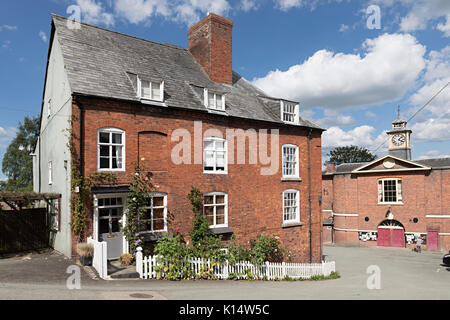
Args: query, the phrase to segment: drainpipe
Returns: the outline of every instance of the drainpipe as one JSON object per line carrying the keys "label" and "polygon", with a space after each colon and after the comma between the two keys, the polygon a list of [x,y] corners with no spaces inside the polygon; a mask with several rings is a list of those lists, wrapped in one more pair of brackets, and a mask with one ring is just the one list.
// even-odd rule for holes
{"label": "drainpipe", "polygon": [[311,176],[311,137],[312,129],[310,129],[307,137],[308,153],[308,204],[309,210],[308,208],[309,220],[309,261],[311,264],[313,259],[312,256],[312,205],[312,201],[311,196],[312,198],[311,190],[312,186],[311,185],[312,181]]}

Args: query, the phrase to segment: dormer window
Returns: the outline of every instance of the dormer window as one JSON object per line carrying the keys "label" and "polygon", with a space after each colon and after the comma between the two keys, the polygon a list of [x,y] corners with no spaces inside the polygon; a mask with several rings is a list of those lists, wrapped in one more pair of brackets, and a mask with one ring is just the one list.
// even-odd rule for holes
{"label": "dormer window", "polygon": [[299,121],[299,105],[291,102],[281,101],[281,117],[284,122],[288,123],[297,124]]}
{"label": "dormer window", "polygon": [[210,92],[205,87],[204,92],[204,103],[207,108],[211,109],[224,111],[225,109],[225,97],[223,94],[213,93],[215,92]]}
{"label": "dormer window", "polygon": [[138,96],[142,99],[152,100],[159,101],[163,102],[164,92],[164,81],[153,81],[142,79],[138,76],[138,86],[137,90]]}

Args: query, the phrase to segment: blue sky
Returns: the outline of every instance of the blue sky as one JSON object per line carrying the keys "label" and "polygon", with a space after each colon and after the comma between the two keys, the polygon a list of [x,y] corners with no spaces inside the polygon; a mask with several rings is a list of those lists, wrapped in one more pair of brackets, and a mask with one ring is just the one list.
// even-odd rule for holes
{"label": "blue sky", "polygon": [[[388,139],[384,131],[389,129],[396,115],[396,107],[400,103],[403,118],[407,119],[450,80],[450,0],[363,0],[359,1],[345,0],[181,0],[169,1],[147,0],[23,0],[0,2],[0,113],[0,160],[14,135],[19,122],[27,115],[38,115],[40,111],[52,12],[68,17],[67,8],[76,4],[80,10],[82,21],[155,41],[188,47],[187,28],[211,11],[229,18],[234,22],[233,37],[233,69],[269,94],[300,101],[302,114],[328,129],[323,136],[324,155],[331,147],[355,144],[374,150]],[[413,158],[450,156],[450,86],[408,124],[412,130]],[[367,12],[369,5],[376,5],[380,10],[380,28],[368,28],[367,20],[373,24],[373,11]],[[380,156],[386,152],[386,144],[376,151]]]}

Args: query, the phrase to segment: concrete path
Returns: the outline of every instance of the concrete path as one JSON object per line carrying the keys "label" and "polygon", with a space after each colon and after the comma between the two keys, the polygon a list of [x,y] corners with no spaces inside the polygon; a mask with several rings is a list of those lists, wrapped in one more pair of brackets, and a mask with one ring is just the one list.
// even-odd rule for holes
{"label": "concrete path", "polygon": [[[217,299],[229,300],[270,299],[421,299],[450,299],[450,270],[441,265],[443,253],[425,252],[418,254],[406,249],[380,248],[351,248],[326,246],[324,250],[328,261],[335,260],[341,278],[336,280],[291,282],[235,281],[180,281],[136,280],[129,279],[117,280],[92,280],[83,270],[80,290],[69,290],[65,284],[69,275],[65,273],[67,267],[76,263],[57,254],[32,255],[27,258],[22,257],[0,260],[0,299],[86,299],[90,300],[117,299],[202,299],[206,300]],[[367,268],[372,265],[378,266],[381,273],[381,289],[367,289]]]}

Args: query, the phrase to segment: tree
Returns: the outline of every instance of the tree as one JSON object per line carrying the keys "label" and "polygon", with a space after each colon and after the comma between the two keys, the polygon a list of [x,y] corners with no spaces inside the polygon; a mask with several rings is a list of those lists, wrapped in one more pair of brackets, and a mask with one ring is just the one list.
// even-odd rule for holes
{"label": "tree", "polygon": [[32,157],[30,154],[36,145],[39,133],[39,117],[31,117],[25,116],[23,124],[19,122],[19,127],[16,136],[8,147],[2,161],[2,170],[8,179],[6,182],[2,182],[0,186],[0,190],[9,192],[32,191],[33,187],[32,183],[33,179],[33,170]]}
{"label": "tree", "polygon": [[342,147],[337,147],[330,151],[327,155],[330,157],[329,162],[333,162],[337,165],[344,163],[367,162],[375,160],[376,156],[371,153],[368,149],[362,147],[354,146],[346,146]]}

